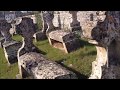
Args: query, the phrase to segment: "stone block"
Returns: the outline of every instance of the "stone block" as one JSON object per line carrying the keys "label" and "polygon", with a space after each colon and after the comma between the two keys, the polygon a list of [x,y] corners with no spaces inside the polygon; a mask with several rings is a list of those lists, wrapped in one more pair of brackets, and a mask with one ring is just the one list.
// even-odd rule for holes
{"label": "stone block", "polygon": [[71,71],[68,70],[64,67],[57,63],[53,61],[48,60],[46,57],[41,54],[33,52],[29,52],[31,53],[27,53],[19,57],[19,69],[22,69],[20,70],[23,78],[24,76],[26,79],[26,76],[32,76],[33,79],[78,79],[76,75],[76,74]]}
{"label": "stone block", "polygon": [[79,40],[74,33],[63,31],[65,30],[57,30],[55,31],[51,31],[53,32],[49,33],[48,39],[50,44],[51,45],[56,48],[60,49],[67,53],[71,52],[72,51],[77,49],[80,45],[80,44]]}
{"label": "stone block", "polygon": [[38,41],[47,39],[46,33],[41,32],[43,31],[39,31],[35,33],[33,37],[34,37],[36,42]]}
{"label": "stone block", "polygon": [[22,43],[21,42],[13,41],[9,41],[11,42],[7,42],[3,44],[3,46],[5,57],[7,60],[9,65],[14,63],[18,61],[17,58],[17,52],[20,47],[21,47]]}

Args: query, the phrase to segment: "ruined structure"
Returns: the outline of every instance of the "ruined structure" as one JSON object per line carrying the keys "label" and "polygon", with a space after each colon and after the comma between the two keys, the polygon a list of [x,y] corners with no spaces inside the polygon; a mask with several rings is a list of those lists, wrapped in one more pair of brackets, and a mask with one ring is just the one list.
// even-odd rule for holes
{"label": "ruined structure", "polygon": [[33,43],[33,37],[32,37],[35,32],[35,25],[34,25],[32,20],[29,18],[23,18],[20,24],[16,26],[18,27],[16,28],[19,28],[17,32],[18,33],[23,36],[23,42],[22,46],[18,51],[18,60],[19,72],[21,77],[25,77],[30,75],[32,78],[37,79],[76,79],[77,77],[74,73],[68,70],[55,62],[49,60],[39,52],[39,54],[36,50],[36,48]]}
{"label": "ruined structure", "polygon": [[[97,55],[96,59],[92,64],[92,72],[89,78],[90,79],[109,79],[120,78],[119,71],[119,61],[120,57],[119,52],[119,39],[120,35],[119,31],[120,23],[120,12],[118,11],[80,11],[76,12],[76,11],[73,13],[71,15],[71,11],[59,11],[60,12],[61,25],[62,29],[64,26],[64,30],[72,30],[71,26],[74,26],[78,24],[80,24],[81,31],[80,32],[82,36],[82,38],[84,38],[88,39],[88,42],[95,45],[97,51]],[[57,26],[59,24],[55,21],[57,20],[54,17],[53,24],[55,26]],[[74,22],[75,20],[77,24],[72,25],[74,24],[71,23]],[[73,19],[74,17],[74,21],[72,21],[72,17]],[[55,11],[55,12],[59,12],[57,11]],[[75,14],[76,13],[78,14],[75,15]],[[76,16],[77,16],[77,18],[75,17]]]}
{"label": "ruined structure", "polygon": [[0,31],[1,33],[4,38],[4,42],[2,42],[2,44],[4,51],[5,57],[7,60],[9,65],[17,61],[17,52],[21,45],[21,43],[14,40],[13,40],[11,35],[9,31],[11,27],[11,24],[9,23],[5,20],[0,20]]}
{"label": "ruined structure", "polygon": [[60,16],[60,12],[58,11],[59,12],[55,11],[54,12],[50,11],[45,11],[43,15],[44,15],[46,23],[47,23],[48,27],[46,32],[47,34],[50,45],[51,45],[56,48],[60,49],[66,52],[67,53],[68,53],[78,48],[79,47],[79,43],[80,43],[78,39],[73,31],[78,30],[80,30],[80,22],[77,21],[76,16],[77,18],[77,13],[73,11],[71,11],[72,17],[72,22],[70,24],[71,29],[65,30],[65,28],[61,26],[61,21],[62,23]]}
{"label": "ruined structure", "polygon": [[76,37],[74,33],[65,31],[63,30],[58,30],[50,32],[48,38],[50,45],[52,45],[52,46],[61,50],[65,52],[66,53],[68,53],[72,51],[78,49],[76,48],[80,47],[80,40]]}

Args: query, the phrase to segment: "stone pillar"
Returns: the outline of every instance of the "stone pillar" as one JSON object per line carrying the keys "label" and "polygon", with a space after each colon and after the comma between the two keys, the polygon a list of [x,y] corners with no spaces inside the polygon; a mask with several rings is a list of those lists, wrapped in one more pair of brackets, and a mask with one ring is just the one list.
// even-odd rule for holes
{"label": "stone pillar", "polygon": [[54,12],[55,11],[45,11],[43,12],[43,16],[45,20],[45,22],[46,22],[48,27],[46,31],[46,33],[48,33],[54,30],[55,28],[53,24]]}
{"label": "stone pillar", "polygon": [[99,46],[98,42],[97,42],[94,40],[90,40],[89,43],[94,44],[96,48],[97,52],[96,60],[92,62],[92,72],[89,78],[90,79],[101,79],[101,78],[103,75],[103,69],[102,68],[103,66],[108,67],[108,59],[109,61],[108,54],[108,48],[106,47],[107,48],[100,46]]}
{"label": "stone pillar", "polygon": [[80,47],[80,41],[79,40],[74,33],[68,32],[63,31],[65,30],[56,30],[51,32],[50,31],[48,38],[50,46],[51,45],[54,47],[59,49],[65,52],[65,53],[69,53],[73,51],[74,51]]}
{"label": "stone pillar", "polygon": [[42,32],[46,33],[46,31],[48,27],[44,16],[43,15],[43,10],[41,13],[42,25]]}
{"label": "stone pillar", "polygon": [[77,31],[81,30],[80,23],[77,19],[77,12],[79,11],[69,11],[70,14],[72,14],[72,23],[70,23],[71,29],[73,31]]}
{"label": "stone pillar", "polygon": [[48,28],[47,24],[43,15],[43,12],[41,12],[42,25],[42,31],[40,31],[36,32],[33,36],[35,38],[35,42],[42,40],[43,40],[47,39],[46,32],[47,28]]}

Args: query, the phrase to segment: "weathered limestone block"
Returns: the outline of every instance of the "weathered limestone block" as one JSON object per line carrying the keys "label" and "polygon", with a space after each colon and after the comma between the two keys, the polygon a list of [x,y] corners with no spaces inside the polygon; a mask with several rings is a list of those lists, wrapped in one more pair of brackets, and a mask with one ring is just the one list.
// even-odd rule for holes
{"label": "weathered limestone block", "polygon": [[24,77],[25,76],[28,74],[31,75],[33,79],[77,79],[77,76],[72,72],[63,67],[55,62],[49,60],[42,55],[34,52],[29,52],[31,53],[27,53],[19,57],[20,61],[19,63],[21,66],[21,71]]}
{"label": "weathered limestone block", "polygon": [[72,51],[77,49],[80,45],[79,42],[80,44],[79,40],[74,33],[63,31],[65,30],[58,30],[50,32],[48,38],[50,45],[51,45],[56,48],[60,49],[66,52],[67,53],[68,53]]}
{"label": "weathered limestone block", "polygon": [[[66,52],[67,53],[68,53],[78,48],[79,46],[80,45],[76,43],[79,43],[79,40],[76,38],[75,33],[70,33],[70,32],[69,28],[67,31],[65,27],[62,27],[62,24],[64,25],[63,23],[61,24],[62,21],[61,16],[63,15],[59,15],[62,13],[58,11],[56,11],[52,12],[51,10],[51,12],[47,11],[46,10],[43,14],[43,15],[45,18],[45,20],[48,26],[47,32],[48,40],[49,38],[49,43],[55,47],[56,48],[58,48]],[[70,31],[75,30],[80,30],[80,24],[77,20],[77,12],[75,11],[71,11],[71,13],[69,13],[69,15],[72,14],[71,17],[72,15],[72,22],[68,24],[70,25],[72,30]],[[56,23],[56,27],[55,25]]]}
{"label": "weathered limestone block", "polygon": [[[77,78],[76,74],[75,74],[72,72],[66,69],[60,65],[55,62],[51,61],[46,58],[41,54],[37,52],[34,51],[34,47],[32,46],[34,46],[32,40],[33,42],[33,38],[32,37],[35,31],[35,27],[32,20],[29,18],[23,18],[20,24],[16,26],[18,27],[16,28],[20,28],[19,29],[18,33],[21,35],[22,35],[23,39],[23,43],[21,47],[18,51],[18,59],[19,73],[22,79],[23,78],[29,76],[29,75],[32,76],[32,79],[75,79]],[[24,50],[24,54],[23,52]],[[27,26],[29,27],[26,27]],[[18,75],[17,76],[18,78]]]}

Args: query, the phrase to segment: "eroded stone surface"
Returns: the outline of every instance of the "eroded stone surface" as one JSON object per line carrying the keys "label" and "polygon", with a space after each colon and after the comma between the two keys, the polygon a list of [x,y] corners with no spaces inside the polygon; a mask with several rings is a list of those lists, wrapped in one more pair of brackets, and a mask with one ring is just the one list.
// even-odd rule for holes
{"label": "eroded stone surface", "polygon": [[20,58],[20,62],[22,66],[23,68],[24,66],[24,68],[29,74],[33,76],[34,79],[77,79],[77,76],[72,72],[63,67],[55,62],[49,60],[42,55],[37,53],[31,52],[29,53],[27,53],[21,56],[20,56],[19,60]]}
{"label": "eroded stone surface", "polygon": [[11,35],[9,31],[11,27],[11,24],[9,23],[5,20],[1,20],[0,23],[0,29],[1,33],[5,40],[3,41],[5,42],[1,42],[4,50],[5,57],[7,60],[9,65],[10,64],[11,64],[17,61],[17,52],[21,45],[21,43],[13,40]]}
{"label": "eroded stone surface", "polygon": [[9,34],[10,27],[11,29],[11,24],[9,22],[8,24],[6,20],[0,20],[0,31],[2,35],[5,39],[5,43],[7,41],[11,41],[12,39],[12,37],[10,33]]}
{"label": "eroded stone surface", "polygon": [[[92,73],[90,77],[91,78],[97,79],[104,78],[118,78],[118,75],[120,75],[116,72],[119,72],[116,67],[120,68],[119,67],[120,55],[119,56],[120,39],[119,40],[120,35],[119,31],[120,27],[120,12],[118,11],[78,11],[77,13],[77,17],[76,21],[80,22],[80,26],[81,28],[83,37],[93,41],[90,41],[90,43],[94,44],[96,46],[97,52],[97,57],[95,61],[93,63]],[[60,13],[61,27],[65,29],[66,30],[70,30],[71,28],[72,18],[73,18],[69,11],[55,11],[56,13],[58,12]],[[57,19],[55,18],[53,20],[53,24],[56,25],[58,25]],[[54,16],[56,17],[58,16]],[[102,54],[102,58],[101,56]]]}
{"label": "eroded stone surface", "polygon": [[48,37],[50,45],[51,45],[56,48],[60,49],[67,53],[72,52],[70,51],[76,50],[79,46],[80,48],[80,44],[79,40],[74,33],[67,31],[61,30],[58,30],[50,32]]}
{"label": "eroded stone surface", "polygon": [[4,50],[5,56],[8,62],[8,64],[12,64],[17,62],[18,61],[17,58],[17,52],[20,47],[21,47],[22,43],[21,42],[11,41],[13,42],[8,42],[7,44],[7,42],[3,44],[3,48]]}
{"label": "eroded stone surface", "polygon": [[[23,42],[22,46],[18,51],[18,60],[19,72],[22,77],[24,77],[28,75],[30,75],[34,77],[32,78],[39,79],[72,79],[77,78],[75,74],[64,68],[58,64],[52,61],[50,61],[42,55],[39,53],[33,50],[35,49],[35,48],[32,41],[33,41],[32,38],[33,40],[32,36],[34,35],[34,30],[35,28],[33,22],[30,18],[23,18],[21,22],[17,27],[18,29],[19,27],[19,32],[18,32],[23,38]],[[22,51],[22,55],[21,53]]]}
{"label": "eroded stone surface", "polygon": [[[82,21],[80,22],[81,26],[84,32],[84,28],[85,29],[88,31],[83,34],[86,38],[93,39],[94,41],[89,42],[93,44],[96,46],[97,52],[97,56],[96,60],[92,63],[92,73],[90,77],[90,79],[102,79],[100,78],[112,79],[119,78],[119,72],[118,74],[119,66],[119,57],[120,55],[118,53],[120,52],[117,50],[119,46],[119,26],[120,28],[119,24],[120,12],[118,11],[112,11],[100,12],[99,10],[100,14],[95,12],[95,16],[97,17],[97,20],[93,20],[93,24],[90,26],[88,26],[86,25],[86,29],[84,26],[86,24],[87,24],[90,25],[89,22],[83,23],[82,25]],[[87,15],[88,14],[84,15],[87,16]],[[85,19],[84,21],[86,21]],[[89,27],[91,28],[88,28]],[[113,46],[115,47],[112,47]]]}

